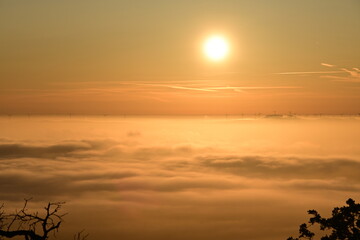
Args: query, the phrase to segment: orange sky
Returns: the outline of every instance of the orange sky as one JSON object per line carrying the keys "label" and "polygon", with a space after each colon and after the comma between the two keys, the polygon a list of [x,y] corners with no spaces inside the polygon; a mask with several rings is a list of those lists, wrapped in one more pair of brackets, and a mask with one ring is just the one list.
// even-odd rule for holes
{"label": "orange sky", "polygon": [[[318,113],[341,114],[357,114],[360,110],[360,49],[358,45],[360,39],[360,4],[357,0],[301,1],[223,1],[215,0],[181,1],[117,1],[113,0],[99,1],[55,1],[0,1],[0,114],[222,114],[286,113],[291,112],[303,114]],[[231,45],[229,55],[224,61],[212,62],[203,55],[202,46],[205,38],[214,33],[224,35]]]}

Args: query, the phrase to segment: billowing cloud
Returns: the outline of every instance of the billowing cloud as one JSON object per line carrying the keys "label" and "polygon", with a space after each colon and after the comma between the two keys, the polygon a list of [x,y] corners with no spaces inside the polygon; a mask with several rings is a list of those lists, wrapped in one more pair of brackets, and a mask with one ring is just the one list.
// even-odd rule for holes
{"label": "billowing cloud", "polygon": [[276,179],[280,178],[285,179],[335,179],[339,178],[346,179],[360,183],[360,177],[358,173],[360,172],[360,161],[348,159],[330,159],[308,158],[300,158],[296,157],[290,158],[285,158],[281,157],[277,158],[266,156],[227,156],[215,157],[203,157],[199,159],[204,165],[243,176],[255,178],[265,178]]}
{"label": "billowing cloud", "polygon": [[[360,162],[354,159],[336,158],[293,157],[258,155],[251,156],[229,155],[224,152],[220,154],[219,149],[211,148],[204,149],[193,146],[169,146],[137,147],[120,145],[116,142],[102,141],[82,140],[43,146],[24,144],[0,144],[1,164],[3,170],[0,174],[0,185],[4,192],[0,195],[5,199],[17,193],[21,194],[47,197],[83,195],[87,193],[106,192],[111,193],[139,191],[164,192],[201,191],[212,189],[218,191],[258,188],[265,184],[275,188],[283,186],[321,191],[328,181],[332,181],[333,190],[357,191],[360,180],[358,173],[360,169]],[[350,188],[346,182],[356,184]]]}
{"label": "billowing cloud", "polygon": [[42,158],[48,158],[66,156],[70,154],[73,154],[77,152],[82,151],[93,149],[94,145],[88,142],[77,142],[73,143],[64,143],[56,145],[42,146],[29,145],[21,144],[0,144],[0,158],[23,158],[27,157]]}

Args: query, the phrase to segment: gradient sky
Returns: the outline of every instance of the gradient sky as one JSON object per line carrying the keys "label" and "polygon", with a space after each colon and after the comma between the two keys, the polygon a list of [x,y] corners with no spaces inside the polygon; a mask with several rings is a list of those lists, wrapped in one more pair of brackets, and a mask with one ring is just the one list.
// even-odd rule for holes
{"label": "gradient sky", "polygon": [[[0,0],[0,114],[60,114],[64,113],[83,114],[246,114],[280,112],[346,114],[358,113],[360,105],[360,30],[360,2],[356,0],[295,0],[261,0],[251,1],[219,0],[175,1],[155,0],[121,1],[110,0],[54,1]],[[205,58],[201,50],[203,42],[207,36],[214,33],[222,34],[228,38],[231,48],[229,58],[222,62],[214,63]]]}

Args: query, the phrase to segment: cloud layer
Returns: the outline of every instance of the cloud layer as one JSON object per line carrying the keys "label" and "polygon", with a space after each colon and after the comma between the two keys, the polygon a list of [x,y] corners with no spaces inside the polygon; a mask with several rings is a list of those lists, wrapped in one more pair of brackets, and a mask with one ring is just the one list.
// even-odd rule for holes
{"label": "cloud layer", "polygon": [[[213,120],[149,119],[110,120],[102,121],[94,118],[90,121],[70,120],[61,124],[53,119],[33,120],[24,127],[26,119],[12,123],[10,130],[3,128],[4,138],[0,140],[0,199],[10,208],[20,207],[23,197],[34,197],[34,208],[48,201],[67,201],[67,209],[70,213],[59,239],[66,239],[72,232],[87,228],[94,240],[105,236],[109,239],[168,239],[170,235],[175,239],[193,238],[202,239],[232,239],[236,238],[269,239],[285,238],[294,232],[300,222],[304,221],[306,209],[313,208],[323,210],[342,203],[348,197],[359,198],[360,182],[360,169],[359,148],[356,143],[359,135],[353,127],[358,124],[358,119],[292,120],[257,120],[217,119]],[[26,128],[31,139],[27,139],[26,131],[16,132],[22,128]],[[343,133],[337,133],[337,138],[331,138],[334,129]],[[259,224],[265,226],[264,231],[256,231]]]}

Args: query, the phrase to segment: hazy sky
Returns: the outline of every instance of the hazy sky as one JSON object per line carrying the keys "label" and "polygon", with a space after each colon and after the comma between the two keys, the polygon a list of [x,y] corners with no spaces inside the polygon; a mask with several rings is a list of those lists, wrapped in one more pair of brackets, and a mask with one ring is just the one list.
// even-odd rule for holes
{"label": "hazy sky", "polygon": [[[179,1],[159,0],[118,1],[113,0],[95,1],[0,0],[0,114],[12,113],[135,114],[223,114],[288,112],[307,113],[358,113],[360,104],[360,47],[360,2],[356,0],[258,0],[254,1],[216,0]],[[205,58],[202,49],[203,42],[210,34],[221,34],[228,39],[230,46],[229,56],[223,61],[214,63]]]}

